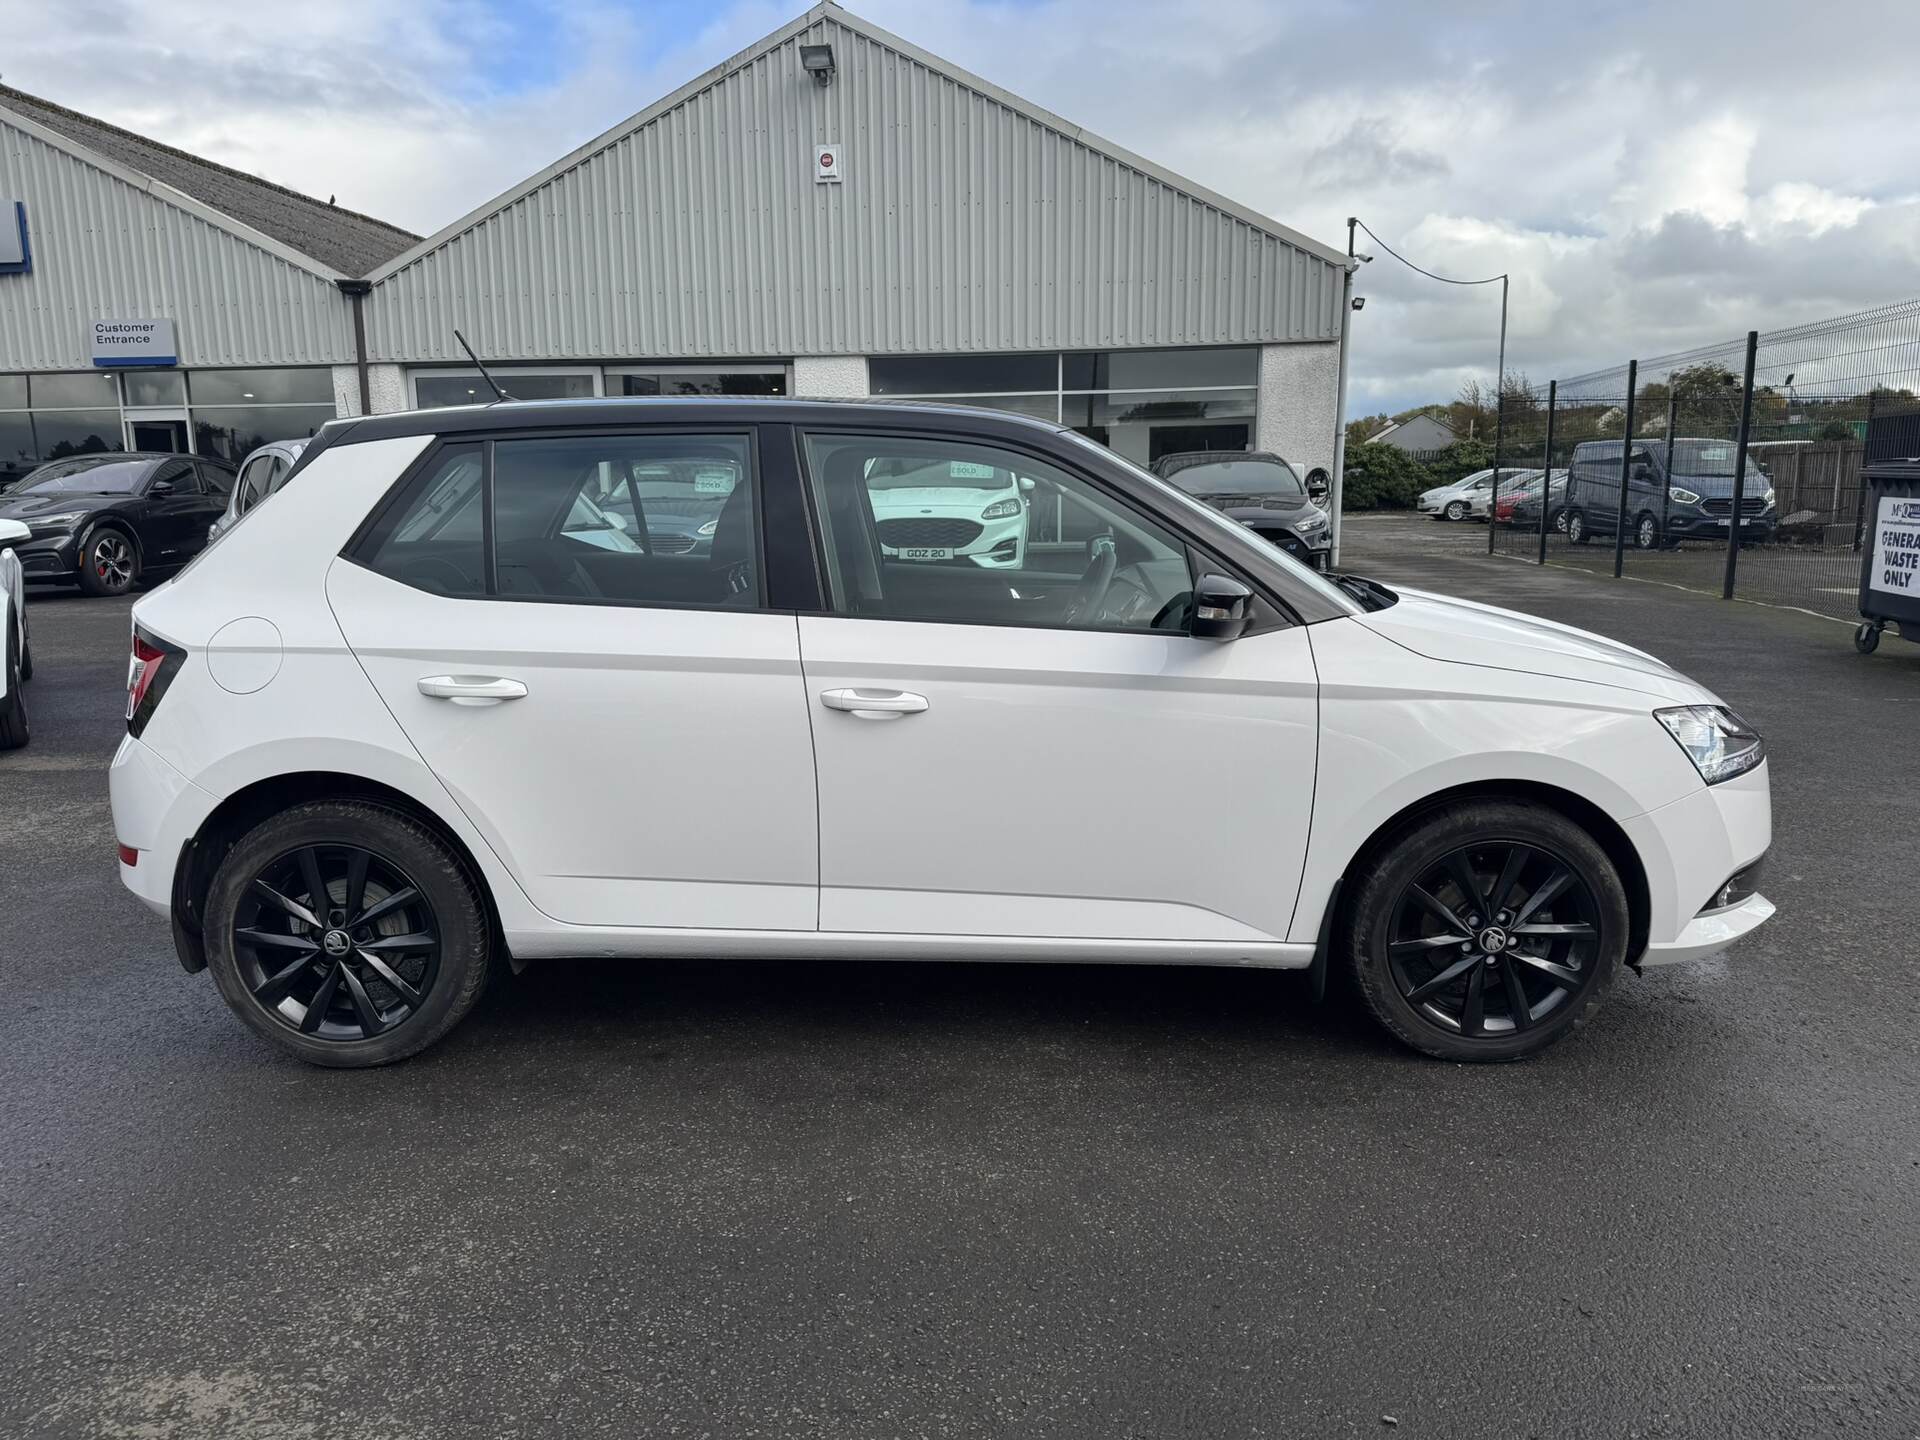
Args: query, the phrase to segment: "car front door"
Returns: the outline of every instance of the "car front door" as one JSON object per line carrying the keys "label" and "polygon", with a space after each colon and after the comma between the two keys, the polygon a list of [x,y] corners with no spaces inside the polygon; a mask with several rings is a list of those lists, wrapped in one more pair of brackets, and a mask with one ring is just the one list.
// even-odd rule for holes
{"label": "car front door", "polygon": [[[794,614],[768,610],[759,536],[760,484],[752,432],[538,435],[440,446],[422,459],[378,522],[329,574],[328,595],[348,641],[407,736],[543,913],[574,925],[814,931],[817,920],[817,817],[811,740]],[[637,543],[610,550],[581,525],[607,523],[582,499],[664,467],[687,476],[688,498],[720,499],[711,545],[696,553],[665,554],[644,544],[644,503]]]}
{"label": "car front door", "polygon": [[[799,617],[820,791],[821,927],[824,931],[1096,941],[1259,945],[1285,939],[1297,894],[1311,812],[1316,742],[1316,680],[1306,631],[1278,620],[1228,644],[1187,635],[1194,563],[1186,543],[1069,459],[938,432],[877,434],[815,430],[801,446],[823,528],[833,614]],[[1082,543],[1027,543],[1016,565],[942,546],[922,560],[882,539],[892,510],[873,493],[901,474],[923,488],[944,471],[953,514],[971,493],[981,516],[998,500],[977,477],[1009,472],[1032,485],[1036,508],[1068,507],[1089,518],[1093,537]]]}
{"label": "car front door", "polygon": [[202,521],[206,498],[190,460],[180,459],[160,463],[148,479],[143,493],[144,513],[139,536],[144,564],[168,565],[178,563],[200,548],[190,540],[194,524],[199,520],[201,540],[210,517]]}

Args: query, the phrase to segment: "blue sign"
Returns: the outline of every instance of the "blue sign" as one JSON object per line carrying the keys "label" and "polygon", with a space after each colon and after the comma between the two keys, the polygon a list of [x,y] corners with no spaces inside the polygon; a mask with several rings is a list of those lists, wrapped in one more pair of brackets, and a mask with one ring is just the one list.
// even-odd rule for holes
{"label": "blue sign", "polygon": [[32,267],[25,207],[23,202],[0,199],[0,274],[30,273]]}

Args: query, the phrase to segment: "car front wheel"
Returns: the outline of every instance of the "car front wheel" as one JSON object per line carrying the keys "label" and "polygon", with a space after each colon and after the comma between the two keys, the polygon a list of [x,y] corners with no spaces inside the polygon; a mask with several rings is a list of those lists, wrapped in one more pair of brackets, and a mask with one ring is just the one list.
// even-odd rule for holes
{"label": "car front wheel", "polygon": [[24,676],[17,637],[10,628],[5,641],[4,658],[6,693],[0,700],[0,750],[16,749],[26,745],[31,737],[23,685]]}
{"label": "car front wheel", "polygon": [[1349,959],[1360,992],[1377,1019],[1402,1042],[1428,1055],[1451,1060],[1502,1061],[1529,1057],[1583,1025],[1596,1010],[1625,952],[1630,923],[1626,891],[1609,857],[1585,830],[1553,809],[1524,802],[1485,799],[1415,819],[1394,835],[1361,877],[1352,900]]}
{"label": "car front wheel", "polygon": [[1567,514],[1564,529],[1570,544],[1581,545],[1588,543],[1589,535],[1583,513],[1575,509]]}
{"label": "car front wheel", "polygon": [[483,991],[489,970],[490,928],[484,903],[461,858],[434,832],[401,811],[366,802],[317,802],[297,805],[256,825],[228,852],[210,887],[204,923],[210,968],[223,998],[251,1028],[287,1052],[316,1065],[349,1068],[383,1065],[410,1056],[441,1038],[471,1010]]}
{"label": "car front wheel", "polygon": [[1465,503],[1457,500],[1447,504],[1444,510],[1445,518],[1451,521],[1461,521],[1467,513]]}
{"label": "car front wheel", "polygon": [[117,529],[103,527],[90,536],[82,552],[79,578],[83,589],[96,596],[122,595],[131,589],[138,577],[140,566],[137,550],[128,535]]}

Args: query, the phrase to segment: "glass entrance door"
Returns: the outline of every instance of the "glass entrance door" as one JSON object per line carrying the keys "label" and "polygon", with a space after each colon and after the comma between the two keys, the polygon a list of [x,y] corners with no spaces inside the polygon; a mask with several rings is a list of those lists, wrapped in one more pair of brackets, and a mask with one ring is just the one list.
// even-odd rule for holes
{"label": "glass entrance door", "polygon": [[187,422],[184,418],[174,419],[129,419],[129,427],[131,443],[130,448],[136,451],[163,452],[182,454],[190,453]]}

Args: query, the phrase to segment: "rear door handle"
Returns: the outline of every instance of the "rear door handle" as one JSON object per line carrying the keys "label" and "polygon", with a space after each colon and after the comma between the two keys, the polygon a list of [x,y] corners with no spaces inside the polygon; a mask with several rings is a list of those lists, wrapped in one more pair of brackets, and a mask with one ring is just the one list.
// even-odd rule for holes
{"label": "rear door handle", "polygon": [[425,696],[449,700],[456,704],[469,706],[490,705],[527,696],[528,691],[526,684],[512,678],[464,675],[443,675],[420,678],[417,689]]}
{"label": "rear door handle", "polygon": [[884,690],[866,690],[855,688],[839,688],[822,691],[820,699],[827,708],[847,712],[861,718],[878,719],[921,713],[930,707],[925,696],[907,692]]}

